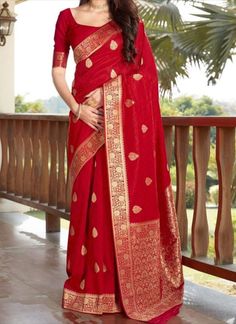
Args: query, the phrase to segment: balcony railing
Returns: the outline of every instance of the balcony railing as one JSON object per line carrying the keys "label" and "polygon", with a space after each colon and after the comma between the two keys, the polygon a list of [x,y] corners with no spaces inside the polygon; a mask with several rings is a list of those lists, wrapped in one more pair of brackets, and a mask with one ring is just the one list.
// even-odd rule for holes
{"label": "balcony railing", "polygon": [[[236,117],[163,117],[168,160],[171,166],[174,151],[177,181],[176,205],[183,255],[183,264],[197,270],[236,282],[236,266],[233,261],[234,241],[231,207],[231,190],[233,174],[233,168],[235,161],[235,137]],[[0,197],[24,204],[46,212],[46,231],[60,231],[60,218],[69,219],[70,193],[68,182],[68,173],[66,161],[66,145],[68,126],[68,117],[60,115],[34,114],[0,114],[1,167],[0,172]],[[213,128],[216,129],[216,161],[218,173],[219,189],[219,200],[214,238],[215,244],[215,258],[211,260],[207,257],[209,241],[209,233],[206,206],[206,180],[210,151],[211,140],[210,133]],[[195,200],[191,236],[191,253],[188,252],[188,223],[186,207],[186,176],[187,164],[192,147],[195,176]]]}

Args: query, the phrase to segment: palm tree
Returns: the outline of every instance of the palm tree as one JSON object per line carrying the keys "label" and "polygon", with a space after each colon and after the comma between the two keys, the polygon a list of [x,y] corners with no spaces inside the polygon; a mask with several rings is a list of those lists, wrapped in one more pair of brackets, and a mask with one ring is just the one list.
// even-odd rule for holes
{"label": "palm tree", "polygon": [[235,53],[236,41],[236,0],[219,1],[224,6],[208,4],[203,1],[185,0],[181,2],[187,2],[192,4],[194,8],[198,9],[200,13],[194,14],[199,19],[189,22],[183,22],[181,15],[177,6],[181,0],[136,0],[138,5],[140,14],[144,20],[156,59],[157,65],[159,72],[160,85],[162,93],[171,92],[172,87],[177,84],[177,77],[188,77],[188,64],[193,63],[197,64],[204,63],[206,67],[206,74],[209,82],[215,83],[221,75],[224,69],[226,62],[231,59]]}

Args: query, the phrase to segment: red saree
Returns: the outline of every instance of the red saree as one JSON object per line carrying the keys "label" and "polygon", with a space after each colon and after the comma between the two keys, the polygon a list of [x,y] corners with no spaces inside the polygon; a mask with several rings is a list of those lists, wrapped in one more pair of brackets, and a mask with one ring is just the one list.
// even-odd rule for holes
{"label": "red saree", "polygon": [[71,189],[71,214],[67,256],[67,270],[68,278],[65,283],[62,304],[64,308],[82,312],[98,314],[124,311],[132,319],[154,323],[164,323],[171,317],[178,313],[182,303],[183,293],[183,280],[179,237],[170,176],[166,157],[164,135],[158,101],[158,83],[155,63],[142,21],[140,21],[136,42],[137,55],[135,63],[130,64],[124,61],[121,51],[122,47],[122,35],[119,27],[112,21],[100,27],[80,25],[73,18],[69,8],[59,14],[55,33],[54,66],[66,67],[69,47],[73,49],[76,66],[75,77],[72,88],[72,92],[77,102],[83,102],[87,93],[99,87],[104,88],[104,103],[105,127],[103,131],[97,132],[81,120],[76,121],[71,110],[69,116],[68,145],[68,160]]}

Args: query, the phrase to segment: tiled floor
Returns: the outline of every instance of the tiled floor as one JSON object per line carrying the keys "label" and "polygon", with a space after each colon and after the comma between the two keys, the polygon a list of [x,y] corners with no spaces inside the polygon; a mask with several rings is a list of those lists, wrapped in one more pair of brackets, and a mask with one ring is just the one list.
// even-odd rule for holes
{"label": "tiled floor", "polygon": [[[0,213],[0,324],[27,324],[92,323],[119,324],[137,323],[139,322],[128,319],[123,314],[113,315],[95,316],[63,310],[60,305],[61,299],[62,286],[66,278],[65,265],[67,235],[66,231],[62,230],[61,234],[45,234],[45,223],[32,217],[27,216],[19,213]],[[199,324],[236,323],[236,297],[232,297],[221,294],[213,290],[205,288],[186,282],[185,285],[185,303],[179,316],[168,322],[171,324],[178,324],[183,323]]]}

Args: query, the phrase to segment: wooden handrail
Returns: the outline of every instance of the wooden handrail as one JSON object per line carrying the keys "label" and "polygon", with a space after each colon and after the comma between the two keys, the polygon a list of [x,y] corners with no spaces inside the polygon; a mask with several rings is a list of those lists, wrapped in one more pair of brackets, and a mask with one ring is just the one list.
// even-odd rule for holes
{"label": "wooden handrail", "polygon": [[[227,279],[236,281],[236,267],[233,263],[233,254],[234,246],[231,207],[231,187],[233,172],[233,166],[235,162],[235,137],[236,117],[163,117],[163,124],[164,128],[168,162],[169,167],[175,160],[177,180],[176,205],[183,255],[183,264],[195,269]],[[68,128],[68,115],[40,114],[0,114],[0,142],[1,146],[0,173],[0,197],[4,198],[42,210],[46,212],[46,225],[47,231],[60,231],[60,218],[69,219],[70,209],[70,190],[68,182],[68,176],[66,144]],[[216,163],[218,172],[219,188],[219,202],[215,232],[215,258],[209,261],[208,254],[209,235],[206,206],[206,179],[210,149],[210,132],[212,128],[216,128]],[[191,245],[189,248],[188,231],[188,223],[185,198],[187,162],[191,153],[192,148],[195,176],[195,199],[193,219],[191,234]]]}

